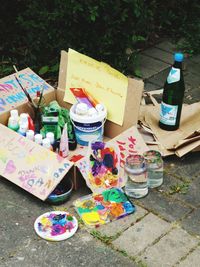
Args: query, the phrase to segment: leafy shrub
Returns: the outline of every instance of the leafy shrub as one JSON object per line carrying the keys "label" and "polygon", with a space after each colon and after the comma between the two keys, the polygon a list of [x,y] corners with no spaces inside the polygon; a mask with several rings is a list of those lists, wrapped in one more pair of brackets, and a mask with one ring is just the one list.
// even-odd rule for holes
{"label": "leafy shrub", "polygon": [[132,61],[136,56],[139,49],[152,45],[161,37],[165,35],[176,37],[184,36],[186,40],[186,45],[191,51],[195,52],[200,46],[196,45],[195,38],[191,31],[195,31],[198,37],[200,30],[196,25],[200,25],[196,12],[199,6],[197,0],[192,1],[186,0],[169,1],[143,0],[90,0],[84,1],[76,0],[48,0],[44,1],[16,0],[16,4],[11,6],[9,1],[4,1],[2,8],[2,15],[0,37],[3,41],[0,48],[1,56],[3,63],[1,69],[2,75],[9,71],[13,64],[17,65],[19,69],[28,66],[44,75],[58,74],[58,70],[61,50],[71,48],[97,59],[108,63],[123,72],[133,74]]}

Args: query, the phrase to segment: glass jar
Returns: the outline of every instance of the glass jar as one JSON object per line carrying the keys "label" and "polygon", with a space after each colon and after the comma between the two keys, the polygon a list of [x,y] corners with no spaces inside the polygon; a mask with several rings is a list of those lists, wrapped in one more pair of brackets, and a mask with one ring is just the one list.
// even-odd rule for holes
{"label": "glass jar", "polygon": [[148,187],[150,188],[154,188],[160,186],[163,182],[163,163],[162,156],[160,152],[155,150],[150,150],[146,152],[143,155],[145,159],[147,167],[148,179]]}
{"label": "glass jar", "polygon": [[126,159],[124,169],[126,181],[125,188],[125,193],[129,196],[135,198],[140,198],[146,196],[148,193],[147,174],[147,172],[145,160],[143,156],[141,155],[135,154],[137,155],[129,155]]}

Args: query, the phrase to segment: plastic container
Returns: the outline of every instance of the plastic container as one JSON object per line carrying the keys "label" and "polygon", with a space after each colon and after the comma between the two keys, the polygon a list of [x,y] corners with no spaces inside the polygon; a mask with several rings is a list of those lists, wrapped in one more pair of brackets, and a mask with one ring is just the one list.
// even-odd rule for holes
{"label": "plastic container", "polygon": [[103,140],[104,126],[105,120],[106,122],[107,111],[105,107],[104,108],[101,112],[98,112],[96,116],[84,116],[76,114],[76,105],[78,104],[74,104],[70,109],[70,118],[74,127],[75,134],[76,138],[78,144],[85,146],[87,146],[90,140],[97,140],[101,141]]}
{"label": "plastic container", "polygon": [[61,204],[65,202],[70,198],[73,188],[73,184],[70,178],[68,177],[64,177],[63,179],[50,195],[48,196],[47,201],[47,202],[55,204]]}

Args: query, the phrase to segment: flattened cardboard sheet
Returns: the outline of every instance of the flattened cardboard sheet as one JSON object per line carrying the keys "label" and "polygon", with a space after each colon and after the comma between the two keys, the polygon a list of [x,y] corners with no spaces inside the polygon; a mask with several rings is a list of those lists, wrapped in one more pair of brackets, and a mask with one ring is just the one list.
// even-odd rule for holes
{"label": "flattened cardboard sheet", "polygon": [[41,146],[11,130],[4,125],[0,124],[0,134],[1,138],[0,147],[0,176],[4,177],[30,193],[34,195],[44,201],[48,196],[55,188],[72,166],[74,164],[69,161],[59,156],[55,153]]}

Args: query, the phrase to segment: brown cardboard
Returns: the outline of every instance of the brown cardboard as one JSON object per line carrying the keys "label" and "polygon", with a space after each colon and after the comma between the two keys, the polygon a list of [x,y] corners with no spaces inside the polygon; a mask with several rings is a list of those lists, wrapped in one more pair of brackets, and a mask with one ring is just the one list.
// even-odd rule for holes
{"label": "brown cardboard", "polygon": [[163,130],[158,126],[160,106],[153,96],[153,95],[158,93],[156,91],[155,91],[145,93],[150,97],[151,101],[154,105],[145,105],[141,106],[140,111],[139,122],[140,120],[142,126],[152,132],[157,142],[161,152],[163,156],[167,156],[172,154],[176,154],[177,156],[181,157],[189,152],[194,151],[198,151],[200,143],[200,125],[199,118],[200,106],[200,102],[195,103],[190,105],[184,104],[182,108],[182,112],[181,117],[180,126],[177,130],[172,132]]}
{"label": "brown cardboard", "polygon": [[[128,86],[126,104],[124,116],[124,121],[122,126],[120,126],[112,122],[107,120],[105,124],[105,130],[104,128],[105,135],[109,137],[109,138],[113,138],[124,131],[132,126],[137,124],[138,117],[139,113],[140,103],[144,86],[144,84],[142,80],[130,78],[128,80]],[[62,91],[58,97],[57,95],[58,102],[62,103],[62,106],[68,107],[72,106],[68,103],[64,105],[63,100],[65,89],[65,85],[67,77],[67,65],[68,59],[67,52],[63,50],[62,52],[61,50],[61,56],[59,73],[58,86],[58,91]]]}

